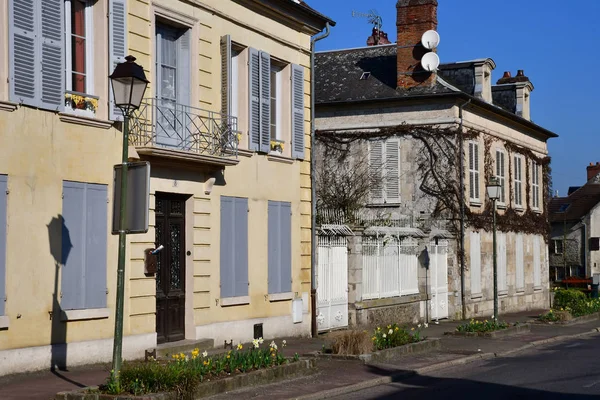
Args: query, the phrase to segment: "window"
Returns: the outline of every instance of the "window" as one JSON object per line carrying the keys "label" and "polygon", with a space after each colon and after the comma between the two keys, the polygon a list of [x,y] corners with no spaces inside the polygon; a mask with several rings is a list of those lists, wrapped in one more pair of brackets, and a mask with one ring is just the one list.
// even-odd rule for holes
{"label": "window", "polygon": [[500,181],[501,191],[499,201],[500,204],[505,204],[505,153],[500,150],[496,150],[496,178]]}
{"label": "window", "polygon": [[6,279],[6,257],[7,223],[7,179],[7,175],[0,175],[0,316],[5,315]]}
{"label": "window", "polygon": [[600,238],[596,237],[591,237],[589,240],[589,251],[600,251]]}
{"label": "window", "polygon": [[550,251],[551,249],[552,254],[556,254],[559,255],[563,254],[563,252],[564,244],[563,239],[559,239],[555,240],[552,240],[552,245]]}
{"label": "window", "polygon": [[92,33],[93,33],[92,22],[92,7],[88,0],[65,0],[65,39],[66,61],[66,78],[65,82],[67,91],[91,94],[93,93],[93,79],[88,78],[93,76],[92,46],[93,42]]}
{"label": "window", "polygon": [[220,218],[221,222],[220,237],[220,276],[221,298],[248,296],[248,199],[244,198],[221,196]]}
{"label": "window", "polygon": [[107,185],[63,181],[63,202],[62,255],[61,306],[63,310],[105,308],[106,304],[107,252],[108,198]]}
{"label": "window", "polygon": [[517,292],[523,292],[525,287],[524,264],[524,243],[523,234],[519,233],[515,236],[515,254],[516,276],[516,288]]}
{"label": "window", "polygon": [[518,155],[514,157],[515,170],[514,183],[514,196],[515,206],[522,207],[522,157]]}
{"label": "window", "polygon": [[469,195],[471,201],[480,202],[479,164],[479,156],[478,143],[474,142],[469,142],[469,173],[470,191]]}
{"label": "window", "polygon": [[540,205],[540,201],[539,197],[540,193],[539,176],[539,169],[537,163],[534,161],[532,161],[532,207],[535,209],[539,209]]}
{"label": "window", "polygon": [[271,140],[282,140],[282,99],[283,101],[282,92],[282,67],[272,63],[271,65],[270,80],[270,108],[271,112],[270,123],[270,134]]}
{"label": "window", "polygon": [[471,295],[478,295],[482,293],[481,284],[481,240],[479,232],[470,232],[470,238],[469,242],[470,248],[470,269]]}
{"label": "window", "polygon": [[291,233],[291,203],[286,202],[268,201],[268,293],[271,294],[291,292],[292,274],[292,261],[291,248],[292,244]]}
{"label": "window", "polygon": [[371,202],[374,204],[391,204],[400,202],[400,178],[399,174],[400,168],[400,144],[398,139],[389,139],[384,141],[380,140],[374,141],[369,143],[369,174],[372,181],[371,194]]}

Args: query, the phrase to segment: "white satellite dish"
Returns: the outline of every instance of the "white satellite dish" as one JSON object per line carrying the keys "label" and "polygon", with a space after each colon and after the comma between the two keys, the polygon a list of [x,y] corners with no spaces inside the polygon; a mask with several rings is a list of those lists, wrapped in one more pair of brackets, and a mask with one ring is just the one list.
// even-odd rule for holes
{"label": "white satellite dish", "polygon": [[427,49],[432,49],[436,48],[439,44],[440,40],[440,36],[439,35],[436,31],[432,30],[428,30],[422,35],[421,42],[423,46]]}
{"label": "white satellite dish", "polygon": [[427,71],[431,72],[435,72],[439,66],[440,62],[439,56],[435,53],[433,52],[429,52],[424,55],[421,60],[421,64],[423,68]]}

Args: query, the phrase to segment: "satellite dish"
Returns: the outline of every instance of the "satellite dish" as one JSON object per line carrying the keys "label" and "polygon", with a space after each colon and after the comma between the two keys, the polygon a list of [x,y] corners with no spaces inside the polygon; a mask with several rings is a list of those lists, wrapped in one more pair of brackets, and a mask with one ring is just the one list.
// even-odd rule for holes
{"label": "satellite dish", "polygon": [[439,66],[440,62],[439,56],[435,53],[433,52],[429,52],[424,55],[421,60],[421,64],[423,68],[427,71],[431,72],[435,72]]}
{"label": "satellite dish", "polygon": [[440,36],[439,35],[436,31],[432,30],[428,30],[422,35],[421,42],[423,46],[427,49],[432,49],[436,48],[439,44],[440,40]]}

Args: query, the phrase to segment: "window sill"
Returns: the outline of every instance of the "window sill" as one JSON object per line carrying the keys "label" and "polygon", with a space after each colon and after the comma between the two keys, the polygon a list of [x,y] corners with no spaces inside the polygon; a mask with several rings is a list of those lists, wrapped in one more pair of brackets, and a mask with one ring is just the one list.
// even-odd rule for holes
{"label": "window sill", "polygon": [[393,203],[371,203],[366,206],[369,207],[378,208],[385,207],[396,207],[401,205],[401,203],[400,202],[397,202]]}
{"label": "window sill", "polygon": [[515,206],[514,209],[515,211],[520,212],[524,212],[524,208],[521,206]]}
{"label": "window sill", "polygon": [[250,304],[250,296],[238,296],[240,297],[235,297],[221,298],[220,301],[220,305],[223,307],[241,305],[246,305]]}
{"label": "window sill", "polygon": [[542,214],[542,210],[541,210],[538,208],[532,208],[532,212],[536,214]]}
{"label": "window sill", "polygon": [[18,108],[18,104],[16,103],[4,101],[0,101],[0,110],[3,111],[13,112],[14,111]]}
{"label": "window sill", "polygon": [[500,290],[502,291],[498,291],[498,296],[500,297],[504,297],[508,296],[508,290]]}
{"label": "window sill", "polygon": [[267,155],[267,159],[270,161],[279,162],[281,163],[292,164],[294,163],[294,159],[282,156],[277,153],[273,152],[272,152]]}
{"label": "window sill", "polygon": [[283,293],[278,293],[270,294],[269,293],[268,298],[270,302],[285,301],[292,300],[294,296],[293,292],[285,292]]}
{"label": "window sill", "polygon": [[482,206],[482,202],[479,200],[475,200],[471,199],[469,202],[470,206],[475,207],[480,207]]}
{"label": "window sill", "polygon": [[240,156],[248,157],[252,157],[254,155],[254,151],[245,149],[242,149],[238,148],[237,150],[237,154]]}
{"label": "window sill", "polygon": [[89,309],[67,310],[63,310],[61,316],[61,321],[77,321],[82,320],[101,319],[105,319],[109,317],[110,312],[108,308],[98,308],[96,309]]}
{"label": "window sill", "polygon": [[108,120],[103,120],[74,114],[67,112],[59,112],[59,117],[62,122],[72,123],[87,126],[105,129],[109,129],[114,123]]}
{"label": "window sill", "polygon": [[0,329],[8,329],[10,324],[10,321],[8,316],[0,316]]}
{"label": "window sill", "polygon": [[543,287],[542,289],[542,286],[534,286],[533,290],[535,291],[533,292],[537,292],[542,291]]}
{"label": "window sill", "polygon": [[482,293],[475,293],[477,294],[472,294],[471,296],[471,300],[481,300],[483,297]]}
{"label": "window sill", "polygon": [[516,295],[524,295],[525,293],[525,289],[523,288],[519,289],[516,290]]}
{"label": "window sill", "polygon": [[507,205],[504,203],[497,203],[496,206],[497,209],[499,209],[503,210],[507,208]]}

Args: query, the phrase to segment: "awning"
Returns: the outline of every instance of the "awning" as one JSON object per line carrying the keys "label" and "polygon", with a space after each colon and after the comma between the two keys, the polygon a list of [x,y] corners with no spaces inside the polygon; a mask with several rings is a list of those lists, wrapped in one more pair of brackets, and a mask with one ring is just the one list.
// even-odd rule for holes
{"label": "awning", "polygon": [[346,225],[340,224],[323,224],[318,228],[318,234],[330,236],[353,236],[354,234],[352,230]]}
{"label": "awning", "polygon": [[372,235],[383,236],[388,235],[402,237],[428,237],[424,232],[417,228],[407,227],[370,227],[364,230],[364,235]]}

